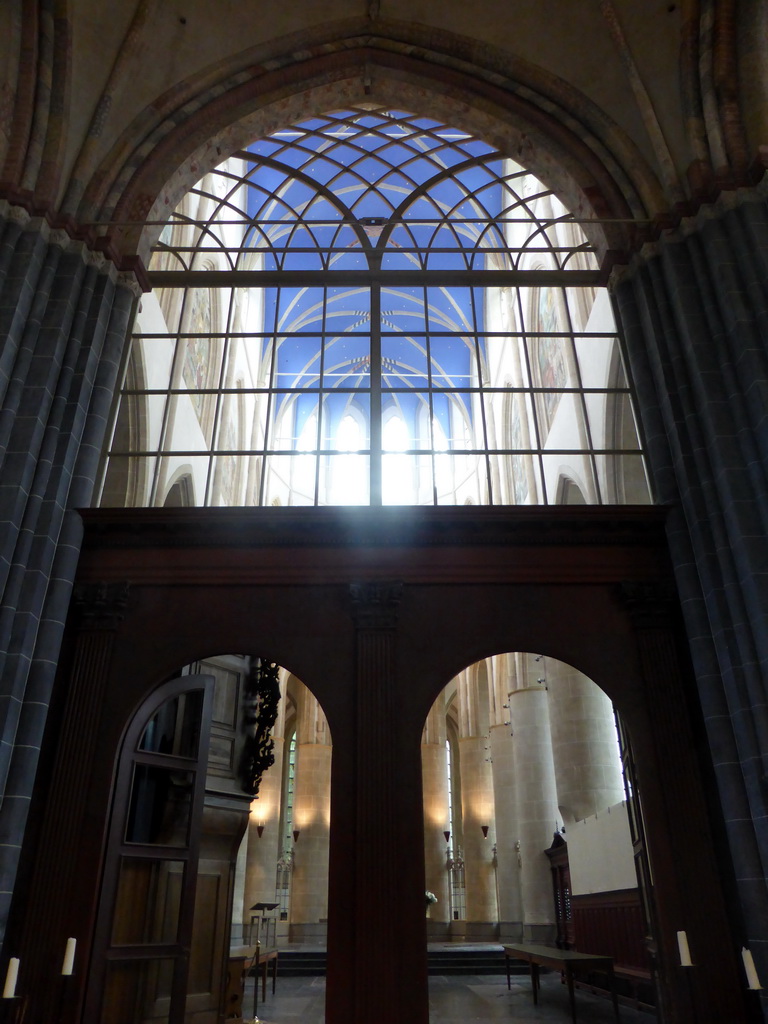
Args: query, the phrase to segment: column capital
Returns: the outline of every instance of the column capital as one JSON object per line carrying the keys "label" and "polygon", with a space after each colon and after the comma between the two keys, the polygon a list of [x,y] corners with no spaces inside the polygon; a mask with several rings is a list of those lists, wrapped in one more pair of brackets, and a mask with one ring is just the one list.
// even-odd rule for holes
{"label": "column capital", "polygon": [[73,594],[73,603],[79,617],[80,629],[101,630],[114,630],[123,619],[130,591],[130,584],[126,581],[111,583],[101,581],[94,583],[79,584],[75,586]]}
{"label": "column capital", "polygon": [[635,627],[641,629],[653,629],[669,624],[670,616],[675,606],[676,589],[672,581],[649,582],[625,581],[617,586],[618,598],[626,609]]}
{"label": "column capital", "polygon": [[359,584],[350,584],[350,595],[352,603],[352,615],[358,630],[385,629],[394,629],[397,623],[398,609],[402,596],[403,584],[399,582],[371,582]]}

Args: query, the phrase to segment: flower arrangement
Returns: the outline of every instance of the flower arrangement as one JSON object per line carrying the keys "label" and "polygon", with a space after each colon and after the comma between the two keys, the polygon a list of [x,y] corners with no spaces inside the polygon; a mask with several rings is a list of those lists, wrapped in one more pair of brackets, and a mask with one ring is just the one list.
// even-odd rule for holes
{"label": "flower arrangement", "polygon": [[426,907],[429,908],[429,906],[438,902],[438,898],[434,893],[430,891],[426,891],[425,894],[426,903]]}

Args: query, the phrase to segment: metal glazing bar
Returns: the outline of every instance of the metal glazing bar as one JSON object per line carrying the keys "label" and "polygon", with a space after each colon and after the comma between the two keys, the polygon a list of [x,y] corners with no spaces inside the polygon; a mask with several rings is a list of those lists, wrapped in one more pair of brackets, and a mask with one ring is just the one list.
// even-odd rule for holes
{"label": "metal glazing bar", "polygon": [[[128,387],[119,393],[128,397],[178,395],[194,396],[213,395],[295,395],[332,394],[360,394],[360,387],[335,387],[330,390],[317,387],[308,388],[296,387],[247,387],[239,388],[232,387],[219,389],[203,388],[198,389],[180,388],[134,389]],[[629,387],[572,387],[552,388],[519,386],[497,387],[478,386],[444,387],[437,385],[425,385],[419,392],[445,395],[481,393],[487,395],[502,394],[550,394],[567,395],[594,394],[598,395],[631,394]],[[413,389],[405,386],[396,387],[392,386],[385,389],[387,394],[413,394]]]}
{"label": "metal glazing bar", "polygon": [[[116,458],[181,457],[201,457],[205,458],[220,456],[242,457],[281,456],[296,458],[304,456],[317,456],[370,455],[375,454],[370,448],[361,448],[351,453],[347,450],[326,448],[302,450],[290,449],[231,449],[175,449],[129,450],[112,449],[106,454]],[[608,448],[590,449],[568,448],[535,448],[501,449],[462,448],[434,449],[412,448],[386,453],[399,455],[420,456],[430,454],[442,456],[503,456],[520,455],[567,456],[571,457],[589,454],[597,456],[608,455],[627,455],[641,457],[645,454],[640,448]]]}
{"label": "metal glazing bar", "polygon": [[[350,252],[350,245],[328,246],[292,246],[289,241],[284,244],[270,243],[268,247],[256,247],[252,245],[239,246],[216,244],[211,240],[210,244],[200,243],[188,246],[174,245],[157,246],[152,249],[153,253],[174,255],[184,253],[205,253],[220,252],[224,246],[227,253],[250,253],[268,255],[275,252],[297,254],[319,254],[330,255]],[[518,246],[463,245],[454,247],[440,246],[410,246],[398,244],[396,252],[400,254],[447,254],[455,255],[459,252],[484,255],[514,253],[537,255],[556,253],[577,254],[581,253],[594,254],[594,247],[585,245],[536,247]],[[307,227],[318,227],[316,223],[308,222]],[[452,221],[451,226],[462,226]],[[387,253],[395,251],[387,249]]]}
{"label": "metal glazing bar", "polygon": [[370,347],[370,408],[369,425],[371,450],[370,457],[370,489],[369,502],[371,506],[381,506],[383,499],[382,451],[382,380],[381,357],[381,288],[374,286],[370,290],[370,322],[371,326]]}
{"label": "metal glazing bar", "polygon": [[[253,225],[254,219],[249,217],[216,219],[215,221],[185,217],[175,212],[165,219],[151,220],[112,220],[84,222],[83,227],[93,228],[140,227],[189,226],[206,227],[212,223],[221,226]],[[557,217],[537,217],[533,220],[529,217],[514,217],[493,216],[492,221],[496,224],[534,224],[544,226],[549,226],[561,223],[611,225],[617,224],[648,225],[653,223],[652,219],[631,217],[622,218],[580,217],[566,215]],[[439,224],[445,223],[448,218],[393,217],[387,221],[392,223]],[[342,224],[360,223],[359,219],[348,217],[339,217],[331,219],[314,219],[308,223],[315,225]],[[258,225],[286,226],[286,218],[264,218],[258,217]],[[487,223],[490,219],[486,216],[474,218],[461,217],[461,223]]]}
{"label": "metal glazing bar", "polygon": [[598,287],[605,284],[607,274],[600,270],[350,270],[340,269],[330,271],[264,270],[153,271],[148,274],[152,288],[179,288],[190,287],[213,288],[248,287],[258,288],[278,286],[311,288],[316,287],[390,285],[438,287],[509,287],[520,286],[539,287],[563,285],[578,287]]}
{"label": "metal glazing bar", "polygon": [[[201,337],[208,339],[222,338],[239,339],[271,339],[275,336],[273,331],[221,332],[206,331],[172,332],[138,332],[132,337],[143,341],[148,340],[189,339]],[[585,339],[617,339],[617,332],[581,331],[501,331],[483,330],[477,332],[478,336],[485,339],[543,337]],[[339,337],[338,330],[295,330],[278,332],[278,340],[307,337]],[[429,336],[433,338],[453,338],[460,334],[465,335],[469,332],[452,330],[429,330]],[[382,330],[381,337],[402,337],[402,331]],[[426,330],[408,332],[409,336],[424,338],[427,334]]]}

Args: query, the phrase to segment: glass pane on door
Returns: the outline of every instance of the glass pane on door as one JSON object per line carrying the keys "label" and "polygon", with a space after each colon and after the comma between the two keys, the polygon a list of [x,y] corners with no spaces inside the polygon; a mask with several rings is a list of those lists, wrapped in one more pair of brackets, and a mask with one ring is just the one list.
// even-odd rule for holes
{"label": "glass pane on door", "polygon": [[191,803],[195,773],[152,765],[137,763],[134,768],[124,842],[131,843],[185,847],[188,841]]}
{"label": "glass pane on door", "polygon": [[111,961],[108,965],[102,1015],[102,1020],[111,1024],[170,1024],[171,996],[173,982],[174,962],[172,958],[155,958],[125,961]]}
{"label": "glass pane on door", "polygon": [[111,941],[113,946],[145,944],[175,944],[178,940],[178,929],[185,865],[183,861],[145,858],[124,857],[121,861]]}
{"label": "glass pane on door", "polygon": [[203,696],[203,690],[198,690],[179,695],[166,702],[152,717],[143,733],[138,749],[142,751],[167,754],[179,757],[196,758],[198,752],[200,719]]}

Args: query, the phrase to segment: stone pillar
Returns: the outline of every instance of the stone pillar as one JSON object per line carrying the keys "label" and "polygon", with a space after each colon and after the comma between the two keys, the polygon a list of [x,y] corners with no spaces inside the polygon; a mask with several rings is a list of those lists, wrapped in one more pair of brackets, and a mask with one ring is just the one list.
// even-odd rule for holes
{"label": "stone pillar", "polygon": [[624,800],[624,791],[613,708],[610,699],[595,683],[571,666],[553,659],[543,659],[541,663],[549,694],[549,708],[559,810],[565,824],[591,816]]}
{"label": "stone pillar", "polygon": [[248,930],[243,923],[246,916],[244,911],[245,901],[245,878],[248,842],[248,828],[249,822],[244,831],[237,853],[233,882],[233,895],[231,911],[230,945],[235,946],[243,944],[248,938]]}
{"label": "stone pillar", "polygon": [[514,748],[509,734],[510,728],[502,724],[491,727],[490,742],[492,758],[492,775],[495,810],[496,881],[498,898],[499,941],[522,941],[522,907],[520,863],[515,845],[521,835],[516,812],[514,756]]}
{"label": "stone pillar", "polygon": [[537,668],[530,655],[518,655],[527,671],[518,675],[520,681],[532,678],[532,682],[520,686],[510,693],[510,714],[513,743],[516,806],[518,814],[519,844],[524,939],[531,942],[550,941],[554,938],[554,909],[549,861],[543,851],[550,846],[558,814],[556,786],[547,693],[544,685],[535,681]]}
{"label": "stone pillar", "polygon": [[[467,939],[489,940],[495,937],[498,912],[492,847],[493,843],[490,827],[494,822],[493,787],[490,758],[488,686],[485,661],[460,674],[459,683],[460,764],[466,896]],[[489,835],[485,837],[481,829],[483,825],[489,826]]]}
{"label": "stone pillar", "polygon": [[294,831],[300,834],[294,845],[293,874],[291,887],[290,926],[291,941],[325,942],[327,935],[331,757],[332,751],[326,719],[316,699],[308,690],[296,681],[296,687],[300,694],[297,711],[296,750],[293,815]]}
{"label": "stone pillar", "polygon": [[516,686],[515,654],[507,654],[494,659],[493,700],[492,720],[490,728],[490,742],[495,813],[496,881],[498,901],[499,940],[522,941],[522,927],[521,873],[518,852],[515,847],[520,835],[516,808],[514,760],[514,742],[511,735],[510,700],[509,694]]}
{"label": "stone pillar", "polygon": [[433,705],[427,718],[421,747],[424,811],[425,887],[437,896],[439,902],[430,908],[430,936],[440,932],[445,936],[450,918],[450,876],[446,862],[447,846],[443,832],[452,828],[448,812],[448,788],[449,784],[446,755],[446,741],[445,698],[443,690]]}
{"label": "stone pillar", "polygon": [[[277,861],[281,851],[280,818],[284,741],[283,737],[274,737],[275,764],[263,774],[257,800],[252,801],[246,838],[247,843],[244,878],[243,911],[243,932],[247,939],[250,925],[251,907],[258,902],[275,902],[275,894]],[[263,830],[260,837],[258,830],[260,826]]]}
{"label": "stone pillar", "polygon": [[[613,289],[636,391],[656,500],[669,506],[668,537],[691,648],[704,722],[708,733],[731,852],[744,929],[737,943],[751,949],[764,984],[768,974],[768,847],[763,838],[763,824],[768,816],[768,707],[765,700],[765,680],[768,673],[768,588],[763,584],[768,555],[768,434],[764,412],[768,404],[768,339],[765,312],[768,295],[768,210],[764,185],[727,194],[654,247],[648,247]],[[768,997],[763,992],[764,1012],[768,1013]]]}
{"label": "stone pillar", "polygon": [[13,843],[0,844],[0,931],[4,930],[14,886],[29,805],[80,544],[81,524],[73,509],[89,506],[135,297],[134,285],[120,278],[111,264],[21,211],[0,202],[0,450],[4,450],[0,491],[0,716],[0,836],[13,836]]}

